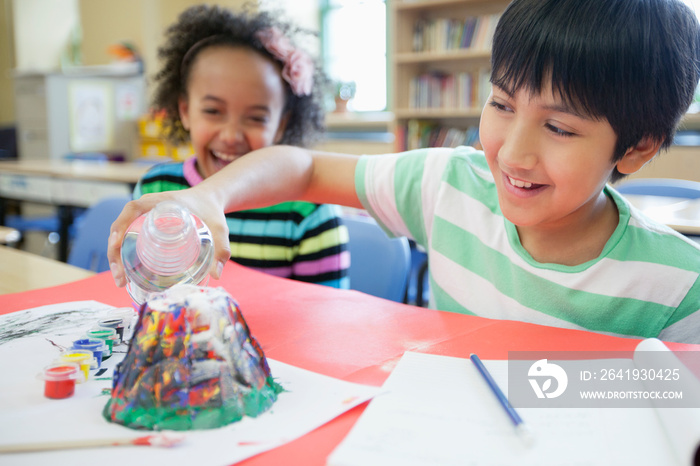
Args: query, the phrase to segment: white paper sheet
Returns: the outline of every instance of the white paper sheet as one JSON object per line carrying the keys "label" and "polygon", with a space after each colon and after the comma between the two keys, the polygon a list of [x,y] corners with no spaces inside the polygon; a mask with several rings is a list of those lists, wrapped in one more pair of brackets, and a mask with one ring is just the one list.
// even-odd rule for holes
{"label": "white paper sheet", "polygon": [[[100,303],[86,301],[60,304],[0,316],[0,445],[31,442],[140,436],[147,435],[149,431],[138,431],[107,422],[100,414],[109,397],[101,392],[111,386],[111,380],[93,380],[77,385],[75,395],[65,400],[51,400],[43,396],[44,383],[35,377],[60,351],[46,339],[66,347],[112,308]],[[298,438],[375,395],[379,388],[345,382],[268,359],[273,376],[285,389],[271,409],[256,418],[245,418],[241,421],[218,429],[185,432],[186,438],[182,444],[174,448],[138,447],[117,447],[0,455],[0,464],[5,466],[46,464],[75,466],[99,459],[100,466],[137,464],[200,465],[229,465]],[[122,353],[113,355],[102,365],[111,369],[101,377],[110,377],[114,366],[123,357]],[[126,345],[120,345],[116,351],[126,351]]]}
{"label": "white paper sheet", "polygon": [[[374,398],[346,438],[329,458],[328,464],[333,466],[398,465],[404,466],[433,465],[539,465],[676,465],[676,459],[654,410],[650,408],[587,409],[579,408],[542,408],[518,409],[519,414],[534,432],[536,442],[530,448],[516,435],[513,425],[470,360],[466,359],[406,352],[382,388],[386,391]],[[507,361],[483,361],[500,387],[507,393]]]}

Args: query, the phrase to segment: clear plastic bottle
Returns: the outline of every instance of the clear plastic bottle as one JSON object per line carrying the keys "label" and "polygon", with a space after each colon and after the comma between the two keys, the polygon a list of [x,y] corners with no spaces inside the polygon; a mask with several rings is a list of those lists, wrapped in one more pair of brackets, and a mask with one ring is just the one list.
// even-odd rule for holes
{"label": "clear plastic bottle", "polygon": [[208,274],[213,258],[213,245],[211,233],[206,225],[183,206],[173,201],[165,201],[158,204],[149,212],[141,216],[132,223],[127,231],[122,244],[121,255],[127,279],[127,289],[134,302],[140,305],[146,301],[149,294],[153,292],[161,292],[176,284],[189,284],[206,286],[209,278]]}

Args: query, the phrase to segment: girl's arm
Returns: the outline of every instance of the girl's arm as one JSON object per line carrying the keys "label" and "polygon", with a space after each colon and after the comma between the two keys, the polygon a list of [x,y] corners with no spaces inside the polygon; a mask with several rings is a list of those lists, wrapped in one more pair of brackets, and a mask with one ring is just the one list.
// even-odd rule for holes
{"label": "girl's arm", "polygon": [[108,249],[110,268],[117,286],[124,286],[126,282],[120,252],[122,239],[129,225],[139,216],[149,211],[157,204],[165,200],[174,200],[185,206],[209,227],[213,235],[215,251],[215,262],[210,273],[215,278],[219,278],[224,264],[230,257],[227,226],[224,213],[267,206],[290,200],[303,200],[316,203],[329,203],[361,208],[361,204],[356,194],[354,177],[358,156],[326,153],[288,146],[270,146],[247,154],[196,186],[185,190],[149,194],[128,203],[111,227]]}

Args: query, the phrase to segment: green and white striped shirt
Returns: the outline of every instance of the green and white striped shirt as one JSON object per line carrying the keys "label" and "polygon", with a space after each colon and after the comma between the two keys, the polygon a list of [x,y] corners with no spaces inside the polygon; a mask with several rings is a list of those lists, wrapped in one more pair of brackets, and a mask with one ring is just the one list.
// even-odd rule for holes
{"label": "green and white striped shirt", "polygon": [[611,187],[604,188],[619,208],[620,222],[598,258],[576,266],[536,262],[521,245],[515,227],[500,211],[495,184],[483,153],[470,147],[454,148],[421,149],[404,153],[361,157],[355,176],[358,195],[365,207],[389,233],[412,238],[428,251],[431,293],[430,307],[438,309],[493,318],[530,322],[544,325],[589,330],[618,336],[657,337],[663,340],[700,343],[700,246],[667,227],[654,222],[635,209]]}

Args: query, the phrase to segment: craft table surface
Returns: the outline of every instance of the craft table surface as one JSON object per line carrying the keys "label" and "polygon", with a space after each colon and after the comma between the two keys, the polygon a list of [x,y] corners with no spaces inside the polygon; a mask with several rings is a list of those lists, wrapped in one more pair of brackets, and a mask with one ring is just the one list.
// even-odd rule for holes
{"label": "craft table surface", "polygon": [[[519,322],[494,320],[420,308],[376,298],[356,291],[335,289],[278,278],[253,271],[229,261],[225,267],[222,280],[211,280],[209,286],[222,286],[238,301],[252,333],[258,340],[268,357],[306,369],[349,381],[380,386],[406,350],[467,358],[474,351],[483,359],[507,359],[509,351],[597,350],[633,351],[639,340],[614,337],[590,332],[549,327]],[[368,404],[362,404],[310,433],[285,445],[239,463],[246,466],[273,465],[324,465],[328,456],[347,434]],[[0,314],[56,303],[81,300],[94,300],[115,306],[128,306],[131,302],[125,289],[116,287],[108,271],[83,280],[54,287],[0,296]],[[698,350],[700,345],[668,344],[671,349]]]}
{"label": "craft table surface", "polygon": [[54,286],[79,280],[92,276],[93,272],[58,261],[10,247],[0,245],[0,294],[13,293]]}

